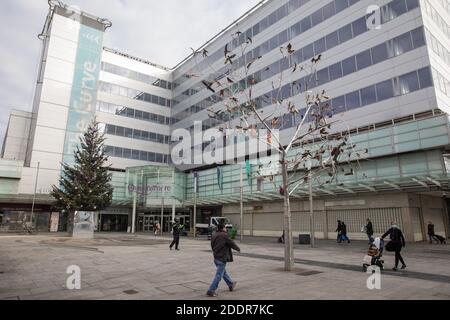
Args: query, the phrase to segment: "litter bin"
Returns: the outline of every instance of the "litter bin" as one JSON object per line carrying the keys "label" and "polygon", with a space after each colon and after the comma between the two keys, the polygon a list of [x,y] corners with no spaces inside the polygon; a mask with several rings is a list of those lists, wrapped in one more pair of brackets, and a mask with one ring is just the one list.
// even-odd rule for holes
{"label": "litter bin", "polygon": [[299,244],[304,245],[309,245],[311,242],[311,238],[309,234],[300,234],[299,237]]}

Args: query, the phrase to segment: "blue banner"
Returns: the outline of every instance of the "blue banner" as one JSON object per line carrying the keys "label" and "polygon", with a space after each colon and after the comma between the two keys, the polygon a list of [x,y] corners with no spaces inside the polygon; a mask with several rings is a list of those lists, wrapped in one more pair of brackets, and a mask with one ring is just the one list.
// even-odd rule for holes
{"label": "blue banner", "polygon": [[75,65],[75,69],[68,115],[64,148],[63,155],[63,162],[70,165],[74,163],[74,152],[79,142],[79,138],[86,130],[95,115],[97,96],[97,89],[101,64],[103,37],[103,32],[81,24],[80,26],[79,39]]}

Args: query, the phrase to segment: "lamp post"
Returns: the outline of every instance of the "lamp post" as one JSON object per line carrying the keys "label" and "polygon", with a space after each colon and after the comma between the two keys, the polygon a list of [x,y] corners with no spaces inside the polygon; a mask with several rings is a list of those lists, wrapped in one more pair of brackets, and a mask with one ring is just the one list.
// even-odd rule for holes
{"label": "lamp post", "polygon": [[309,192],[309,196],[310,216],[310,221],[311,241],[311,247],[314,248],[315,244],[315,236],[314,225],[313,206],[312,186],[312,173],[310,169],[308,175]]}

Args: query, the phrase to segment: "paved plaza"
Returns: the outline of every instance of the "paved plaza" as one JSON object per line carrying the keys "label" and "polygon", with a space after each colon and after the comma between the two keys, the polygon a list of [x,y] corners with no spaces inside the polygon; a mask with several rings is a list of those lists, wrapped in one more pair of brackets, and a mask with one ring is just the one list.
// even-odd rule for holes
{"label": "paved plaza", "polygon": [[[170,243],[170,237],[157,238],[151,235],[97,234],[95,240],[74,240],[63,234],[53,235],[8,235],[0,235],[0,299],[40,300],[55,299],[96,299],[194,300],[209,299],[232,300],[347,299],[450,299],[450,247],[445,245],[408,244],[403,253],[408,266],[407,270],[395,272],[391,270],[394,258],[392,253],[385,253],[386,267],[381,279],[381,290],[368,290],[366,283],[369,275],[362,272],[362,260],[367,250],[367,242],[359,241],[340,245],[330,241],[318,241],[314,250],[308,246],[295,245],[295,270],[288,272],[283,271],[283,245],[276,243],[276,239],[247,238],[240,246],[243,253],[235,255],[235,262],[228,265],[228,271],[238,284],[235,292],[229,292],[224,282],[220,285],[217,298],[207,298],[205,294],[215,272],[209,240],[181,238],[181,251],[170,251],[168,247]],[[71,264],[81,268],[81,290],[69,290],[66,285],[67,277],[66,270]]]}

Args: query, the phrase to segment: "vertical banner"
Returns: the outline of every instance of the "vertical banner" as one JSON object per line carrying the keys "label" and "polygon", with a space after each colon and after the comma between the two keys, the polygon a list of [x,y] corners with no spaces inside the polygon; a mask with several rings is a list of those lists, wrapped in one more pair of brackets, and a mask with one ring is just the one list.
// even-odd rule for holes
{"label": "vertical banner", "polygon": [[251,165],[249,160],[246,160],[246,167],[247,181],[249,186],[252,186],[251,171]]}
{"label": "vertical banner", "polygon": [[217,167],[217,173],[218,185],[221,191],[223,188],[223,172],[221,167]]}
{"label": "vertical banner", "polygon": [[199,177],[198,172],[194,172],[194,180],[193,178],[194,187],[193,185],[194,190],[194,194],[197,194],[198,193],[199,183]]}
{"label": "vertical banner", "polygon": [[87,127],[94,117],[96,109],[97,91],[101,62],[103,38],[103,32],[81,24],[80,29],[78,46],[75,64],[75,69],[68,115],[65,140],[64,149],[63,162],[69,164],[74,164],[74,151],[79,143],[79,137],[86,131]]}

